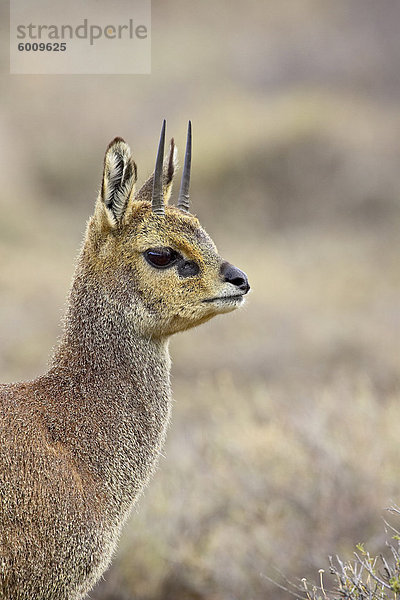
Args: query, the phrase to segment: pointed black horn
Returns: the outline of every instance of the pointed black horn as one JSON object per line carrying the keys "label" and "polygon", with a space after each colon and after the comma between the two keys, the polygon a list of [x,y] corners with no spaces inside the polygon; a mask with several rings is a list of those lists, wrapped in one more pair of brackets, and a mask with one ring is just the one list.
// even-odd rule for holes
{"label": "pointed black horn", "polygon": [[161,132],[154,173],[152,197],[152,211],[158,215],[165,215],[165,209],[163,195],[163,163],[165,140],[166,119],[164,119]]}
{"label": "pointed black horn", "polygon": [[189,212],[189,191],[190,181],[191,159],[192,140],[192,136],[191,121],[189,120],[188,124],[187,139],[184,163],[180,189],[178,198],[177,207],[181,210],[185,212]]}

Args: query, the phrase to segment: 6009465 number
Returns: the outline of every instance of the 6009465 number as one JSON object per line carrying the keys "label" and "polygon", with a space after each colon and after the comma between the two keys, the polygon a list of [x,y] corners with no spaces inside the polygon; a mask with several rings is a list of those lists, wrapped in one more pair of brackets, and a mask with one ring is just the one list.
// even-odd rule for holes
{"label": "6009465 number", "polygon": [[62,51],[66,51],[67,46],[65,42],[60,43],[56,42],[52,43],[48,42],[49,43],[40,42],[42,43],[35,43],[26,42],[24,43],[18,43],[18,51],[35,51],[33,52],[40,51],[40,52],[47,51],[51,51],[55,52]]}

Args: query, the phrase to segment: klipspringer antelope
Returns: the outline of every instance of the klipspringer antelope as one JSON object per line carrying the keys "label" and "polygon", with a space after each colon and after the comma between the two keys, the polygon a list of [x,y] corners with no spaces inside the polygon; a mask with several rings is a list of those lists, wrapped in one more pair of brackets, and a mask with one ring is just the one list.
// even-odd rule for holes
{"label": "klipspringer antelope", "polygon": [[183,172],[177,205],[168,205],[176,166],[176,150],[172,139],[168,156],[163,161],[165,132],[164,120],[153,174],[135,194],[136,167],[127,144],[120,138],[115,138],[106,149],[102,182],[94,213],[89,222],[71,286],[62,335],[47,372],[33,381],[0,386],[0,600],[77,600],[85,596],[108,566],[124,522],[153,471],[165,438],[171,407],[168,340],[172,334],[199,325],[216,315],[234,310],[241,305],[249,287],[246,275],[236,267],[221,259],[213,242],[189,210],[189,190],[191,155],[191,128],[189,124]]}

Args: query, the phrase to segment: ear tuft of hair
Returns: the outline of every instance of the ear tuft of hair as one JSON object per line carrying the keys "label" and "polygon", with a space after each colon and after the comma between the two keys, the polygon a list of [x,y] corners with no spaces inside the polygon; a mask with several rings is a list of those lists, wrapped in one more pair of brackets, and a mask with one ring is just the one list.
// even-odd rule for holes
{"label": "ear tuft of hair", "polygon": [[137,170],[135,162],[133,161],[130,148],[122,138],[116,137],[108,146],[105,154],[103,176],[101,191],[101,198],[107,211],[111,224],[115,225],[121,221],[124,215],[137,178]]}

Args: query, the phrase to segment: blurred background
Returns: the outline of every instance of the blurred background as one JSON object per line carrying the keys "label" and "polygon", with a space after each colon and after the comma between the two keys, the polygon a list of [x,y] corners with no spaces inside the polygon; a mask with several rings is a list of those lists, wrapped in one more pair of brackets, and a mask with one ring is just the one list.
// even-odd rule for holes
{"label": "blurred background", "polygon": [[365,542],[372,553],[383,550],[385,507],[400,500],[399,424],[400,420],[400,103],[400,3],[396,0],[313,0],[188,2],[152,0],[152,75],[144,76],[8,76],[8,14],[2,2],[0,125],[0,374],[3,381],[31,378],[43,371],[56,340],[75,257],[100,184],[104,150],[111,139],[119,134],[131,144],[142,182],[152,170],[162,117],[168,119],[168,131],[183,151],[188,118],[192,119],[194,135],[192,206],[224,257],[247,272],[252,288],[245,308],[172,339],[174,413],[164,454],[158,470],[126,526],[113,565],[91,596],[92,600],[228,600],[289,597],[268,579],[318,577],[318,569],[328,569],[328,554],[351,557],[355,543]]}

